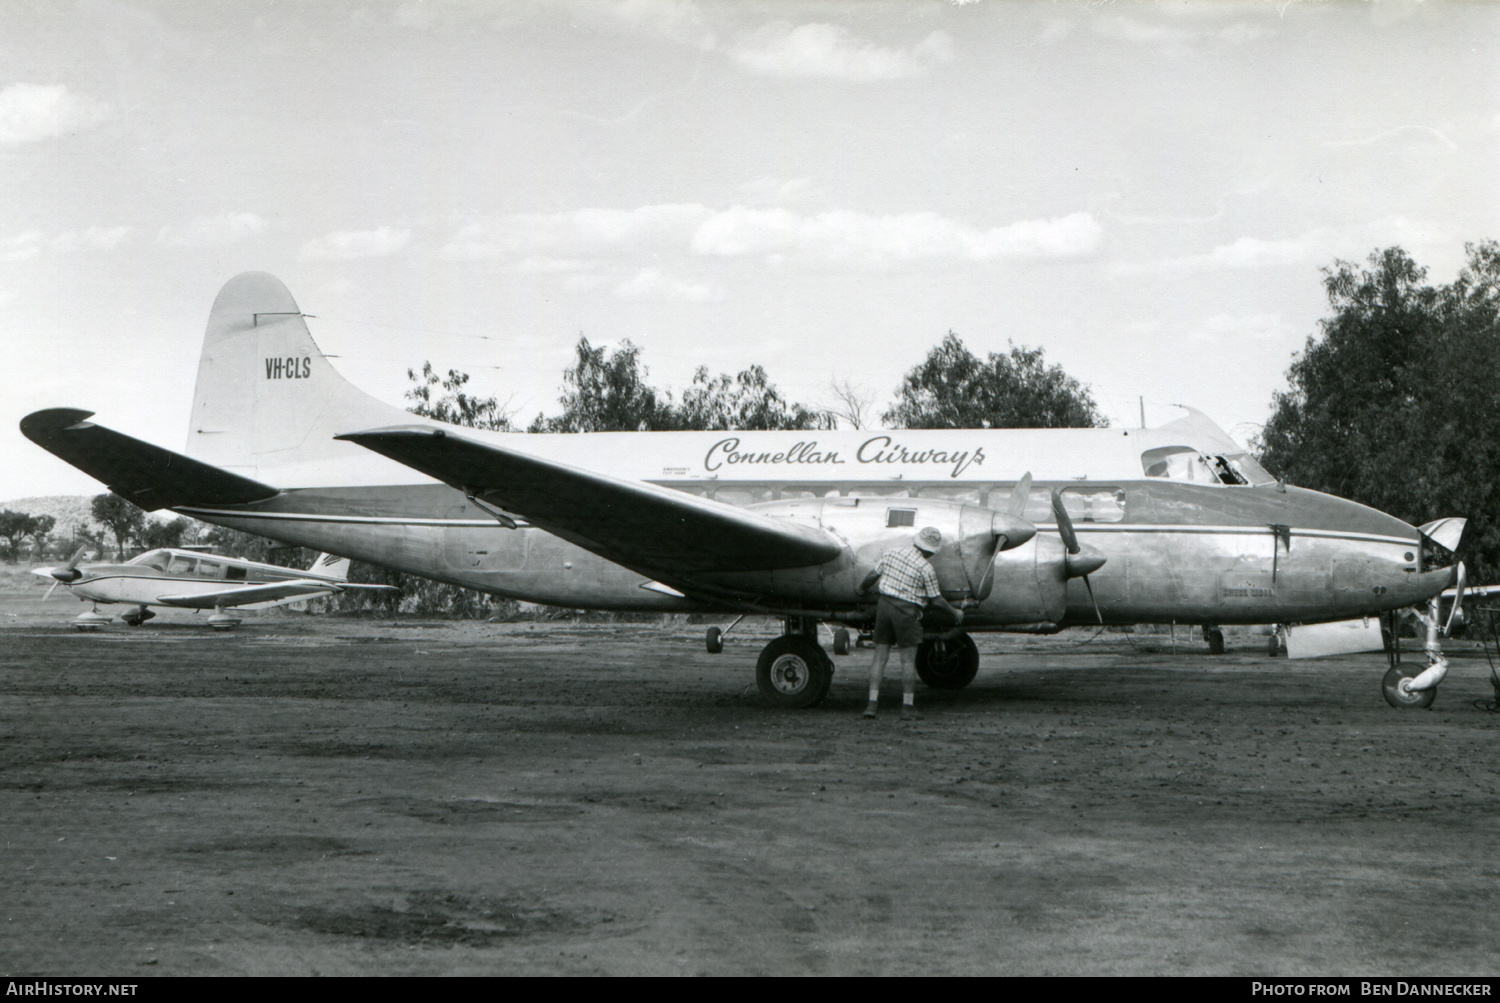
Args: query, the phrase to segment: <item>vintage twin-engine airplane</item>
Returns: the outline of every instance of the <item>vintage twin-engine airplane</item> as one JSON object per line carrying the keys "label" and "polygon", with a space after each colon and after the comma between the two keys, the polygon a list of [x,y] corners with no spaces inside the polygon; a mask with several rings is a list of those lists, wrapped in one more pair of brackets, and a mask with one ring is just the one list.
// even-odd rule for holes
{"label": "vintage twin-engine airplane", "polygon": [[[833,663],[818,642],[818,624],[862,627],[872,620],[872,601],[857,588],[883,551],[931,524],[944,532],[935,565],[948,598],[969,607],[960,633],[934,618],[917,661],[928,685],[958,689],[973,680],[979,657],[968,631],[1052,631],[1075,624],[1161,622],[1214,625],[1330,621],[1426,603],[1458,579],[1459,566],[1449,549],[1416,527],[1354,502],[1279,483],[1216,426],[1198,413],[1156,429],[1101,429],[521,434],[478,431],[425,420],[368,396],[341,378],[314,344],[298,306],[280,280],[247,272],[225,285],[209,314],[184,455],[94,424],[88,411],[53,408],[23,418],[23,434],[148,510],[166,508],[196,518],[502,596],[571,607],[776,615],[786,631],[763,648],[757,666],[759,689],[773,705],[810,706],[827,694]],[[1426,670],[1386,681],[1386,697],[1398,705],[1427,705],[1445,670],[1433,628]]]}
{"label": "vintage twin-engine airplane", "polygon": [[147,607],[156,606],[215,611],[206,620],[216,630],[229,630],[242,621],[224,611],[228,609],[258,610],[338,594],[351,588],[396,591],[392,586],[348,582],[350,560],[323,553],[307,571],[292,568],[174,548],[151,550],[123,563],[78,563],[85,550],[79,550],[65,566],[35,568],[32,573],[67,587],[74,595],[94,605],[72,621],[79,631],[96,630],[113,619],[98,610],[98,604],[129,604],[135,608],[120,616],[124,622],[134,627],[155,616]]}

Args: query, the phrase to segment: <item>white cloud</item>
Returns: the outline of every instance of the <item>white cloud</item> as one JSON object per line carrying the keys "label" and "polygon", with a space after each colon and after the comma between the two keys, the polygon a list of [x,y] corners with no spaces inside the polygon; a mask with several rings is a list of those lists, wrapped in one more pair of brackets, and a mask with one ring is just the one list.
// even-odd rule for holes
{"label": "white cloud", "polygon": [[399,5],[393,15],[393,22],[400,27],[408,27],[420,29],[426,29],[432,26],[436,20],[436,14],[434,8],[420,0],[415,0]]}
{"label": "white cloud", "polygon": [[412,235],[411,230],[382,226],[376,229],[357,231],[337,231],[307,242],[302,248],[300,254],[300,260],[345,260],[388,256],[397,253],[408,243]]}
{"label": "white cloud", "polygon": [[1201,327],[1190,332],[1188,337],[1197,341],[1221,342],[1225,340],[1267,342],[1282,341],[1296,337],[1295,333],[1288,327],[1280,314],[1259,314],[1238,316],[1226,314],[1216,314],[1206,319]]}
{"label": "white cloud", "polygon": [[623,298],[658,299],[693,302],[708,302],[723,299],[723,294],[710,284],[690,282],[665,273],[655,267],[648,267],[643,269],[632,278],[615,285],[615,294]]}
{"label": "white cloud", "polygon": [[15,262],[32,258],[40,254],[44,237],[41,231],[31,230],[13,237],[0,240],[0,262]]}
{"label": "white cloud", "polygon": [[1315,263],[1327,258],[1334,241],[1330,231],[1320,228],[1297,237],[1280,240],[1266,240],[1250,237],[1242,237],[1230,243],[1220,245],[1203,254],[1182,256],[1144,263],[1122,262],[1111,265],[1110,272],[1119,276],[1149,273],[1174,274],[1235,269],[1246,269]]}
{"label": "white cloud", "polygon": [[1057,219],[1025,221],[984,231],[928,212],[880,216],[840,210],[802,217],[785,209],[755,209],[736,207],[705,220],[692,237],[692,249],[699,254],[722,256],[758,255],[818,263],[877,268],[923,260],[983,261],[1009,257],[1052,257],[1090,255],[1098,249],[1103,231],[1089,213],[1077,213]]}
{"label": "white cloud", "polygon": [[109,116],[109,106],[87,97],[70,94],[65,85],[44,85],[16,83],[0,91],[0,144],[19,144],[57,137],[97,126]]}
{"label": "white cloud", "polygon": [[259,235],[266,227],[265,221],[254,213],[230,213],[216,216],[200,216],[183,226],[165,226],[158,232],[157,241],[175,246],[205,246],[231,244]]}
{"label": "white cloud", "polygon": [[52,240],[52,246],[60,252],[65,253],[80,249],[106,251],[115,249],[128,241],[135,234],[135,229],[129,226],[105,227],[88,227],[81,235],[70,230],[60,234]]}
{"label": "white cloud", "polygon": [[937,67],[952,61],[954,55],[952,37],[939,30],[908,49],[883,47],[855,36],[842,26],[820,23],[810,23],[794,27],[783,21],[763,27],[743,40],[730,53],[738,64],[753,73],[786,78],[815,77],[861,82],[901,79],[925,76]]}

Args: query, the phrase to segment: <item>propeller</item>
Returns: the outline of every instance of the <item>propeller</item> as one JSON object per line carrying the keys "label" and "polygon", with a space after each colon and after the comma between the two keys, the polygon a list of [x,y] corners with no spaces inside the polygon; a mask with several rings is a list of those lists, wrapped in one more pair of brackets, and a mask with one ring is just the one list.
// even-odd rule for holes
{"label": "propeller", "polygon": [[1462,622],[1462,605],[1465,593],[1467,572],[1465,562],[1459,561],[1456,566],[1455,597],[1449,615],[1443,629],[1443,636],[1450,636],[1452,630],[1455,625]]}
{"label": "propeller", "polygon": [[1032,480],[1032,474],[1028,471],[1014,487],[1006,507],[1006,514],[1016,519],[1023,518],[1028,501]]}
{"label": "propeller", "polygon": [[1052,507],[1058,530],[1067,552],[1066,565],[1067,578],[1082,577],[1100,624],[1105,623],[1088,575],[1102,566],[1108,559],[1092,547],[1084,547],[1079,541],[1071,519],[1061,498],[1060,492],[1054,488],[1051,493]]}
{"label": "propeller", "polygon": [[44,567],[33,569],[32,573],[42,577],[51,577],[54,581],[43,597],[43,601],[47,600],[59,585],[75,582],[82,577],[83,573],[77,569],[77,564],[89,548],[85,545],[78,550],[69,560],[66,565],[59,567]]}

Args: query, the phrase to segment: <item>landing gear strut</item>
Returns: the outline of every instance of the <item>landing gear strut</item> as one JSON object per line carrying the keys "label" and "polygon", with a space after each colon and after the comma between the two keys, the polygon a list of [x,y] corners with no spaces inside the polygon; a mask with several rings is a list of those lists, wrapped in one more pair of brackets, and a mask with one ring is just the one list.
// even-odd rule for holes
{"label": "landing gear strut", "polygon": [[952,638],[941,637],[923,641],[917,650],[915,665],[918,676],[928,686],[935,689],[956,690],[966,687],[976,677],[980,660],[977,646],[968,633],[960,632]]}
{"label": "landing gear strut", "polygon": [[757,685],[762,697],[775,708],[797,709],[814,706],[825,698],[831,685],[833,662],[817,642],[817,621],[809,618],[789,617],[786,621],[786,632],[766,645],[759,656],[756,673]]}
{"label": "landing gear strut", "polygon": [[[1427,610],[1418,610],[1417,617],[1427,630],[1423,646],[1429,665],[1414,676],[1399,662],[1399,648],[1393,647],[1391,664],[1382,681],[1382,693],[1389,705],[1401,709],[1420,709],[1430,707],[1435,698],[1437,687],[1446,676],[1448,665],[1441,651],[1440,634],[1440,607],[1436,598],[1429,601]],[[1391,632],[1394,640],[1397,625],[1393,616]]]}

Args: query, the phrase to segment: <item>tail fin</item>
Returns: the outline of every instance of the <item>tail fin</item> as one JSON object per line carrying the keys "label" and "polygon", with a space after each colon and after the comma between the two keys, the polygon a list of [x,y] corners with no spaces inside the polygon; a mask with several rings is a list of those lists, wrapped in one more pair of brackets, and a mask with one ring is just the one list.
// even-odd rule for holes
{"label": "tail fin", "polygon": [[284,284],[269,273],[247,272],[232,278],[218,294],[209,316],[194,394],[186,454],[209,464],[284,487],[338,481],[341,467],[369,470],[367,449],[332,439],[335,434],[397,422],[423,422],[404,410],[381,402],[355,387],[335,371],[311,337],[299,307]]}
{"label": "tail fin", "polygon": [[328,553],[320,553],[317,559],[313,562],[308,571],[321,577],[327,577],[341,581],[347,581],[351,563],[350,558],[341,558]]}

